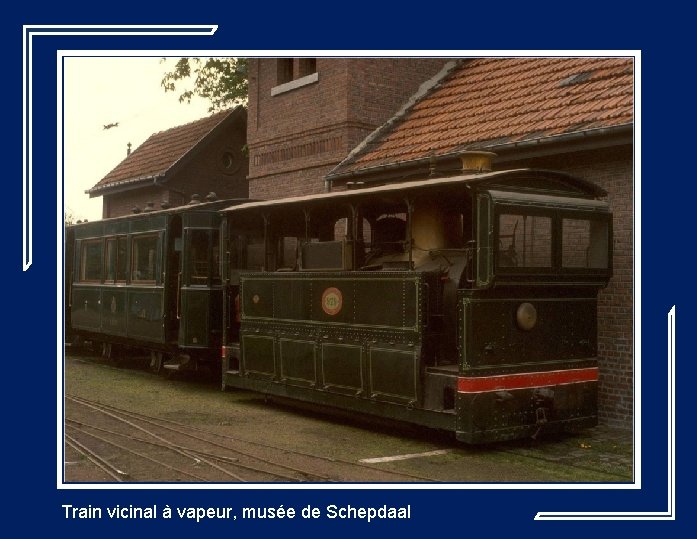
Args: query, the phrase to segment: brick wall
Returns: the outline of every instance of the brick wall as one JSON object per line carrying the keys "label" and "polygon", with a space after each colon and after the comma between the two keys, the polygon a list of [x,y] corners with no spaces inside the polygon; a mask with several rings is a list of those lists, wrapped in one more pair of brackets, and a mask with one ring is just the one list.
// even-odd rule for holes
{"label": "brick wall", "polygon": [[[324,176],[339,162],[366,136],[393,115],[418,88],[420,84],[435,74],[444,65],[445,59],[348,59],[316,58],[316,74],[304,79],[304,83],[293,89],[272,95],[272,90],[277,93],[279,84],[276,59],[254,59],[250,61],[250,95],[248,115],[248,141],[250,156],[249,182],[251,198],[270,198],[321,192],[324,188]],[[294,80],[301,84],[299,59],[294,59]]]}
{"label": "brick wall", "polygon": [[168,190],[156,187],[147,187],[140,189],[118,193],[111,195],[105,195],[103,198],[103,218],[115,217],[132,214],[132,208],[137,207],[143,210],[148,202],[154,202],[154,209],[160,209],[160,203],[164,200],[168,200],[169,196]]}
{"label": "brick wall", "polygon": [[633,235],[634,227],[632,147],[621,146],[614,148],[581,152],[515,162],[507,162],[495,169],[526,167],[537,167],[565,171],[598,184],[608,191],[607,199],[611,206],[613,214],[613,277],[608,286],[600,292],[598,309],[599,395],[599,412],[601,422],[614,426],[631,428],[633,416],[632,400],[633,394],[633,289],[634,282],[633,267]]}

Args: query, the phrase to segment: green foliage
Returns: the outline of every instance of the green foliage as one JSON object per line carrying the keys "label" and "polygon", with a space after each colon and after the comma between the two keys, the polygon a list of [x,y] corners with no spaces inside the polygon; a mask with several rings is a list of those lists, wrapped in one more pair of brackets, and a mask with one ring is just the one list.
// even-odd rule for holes
{"label": "green foliage", "polygon": [[[209,112],[213,112],[239,105],[246,105],[248,92],[247,58],[180,58],[176,63],[173,69],[165,74],[161,82],[162,86],[166,92],[180,91],[179,101],[189,103],[194,95],[210,100]],[[161,62],[166,62],[167,58],[163,58]]]}

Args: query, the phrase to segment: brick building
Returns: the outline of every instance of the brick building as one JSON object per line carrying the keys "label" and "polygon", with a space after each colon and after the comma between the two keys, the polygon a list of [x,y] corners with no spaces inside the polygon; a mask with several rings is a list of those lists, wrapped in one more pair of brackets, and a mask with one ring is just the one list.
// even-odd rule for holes
{"label": "brick building", "polygon": [[250,155],[249,186],[251,198],[272,198],[282,196],[301,195],[324,191],[324,176],[362,140],[397,111],[424,81],[437,74],[445,63],[445,59],[327,58],[281,58],[277,59],[249,59],[248,147]]}
{"label": "brick building", "polygon": [[332,188],[340,189],[349,181],[377,182],[410,180],[458,173],[462,166],[458,155],[465,150],[485,150],[497,153],[494,170],[530,167],[561,170],[591,181],[605,188],[614,216],[614,275],[609,285],[599,296],[599,400],[601,421],[615,426],[631,426],[633,411],[633,184],[634,180],[633,153],[634,72],[632,58],[482,58],[450,62],[441,73],[422,88],[423,93],[369,136],[325,177]]}
{"label": "brick building", "polygon": [[237,108],[220,112],[196,121],[153,134],[142,144],[87,192],[91,197],[103,196],[103,218],[115,217],[132,213],[135,207],[140,211],[181,205],[189,202],[194,194],[199,194],[202,200],[209,192],[214,192],[218,198],[244,198],[248,196],[246,176],[248,171],[248,160],[243,148],[246,141],[246,111],[242,106]]}

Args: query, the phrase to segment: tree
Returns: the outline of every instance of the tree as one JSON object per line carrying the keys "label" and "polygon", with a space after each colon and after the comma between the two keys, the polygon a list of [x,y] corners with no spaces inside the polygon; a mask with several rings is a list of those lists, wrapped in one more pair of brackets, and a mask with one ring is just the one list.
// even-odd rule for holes
{"label": "tree", "polygon": [[[176,63],[173,70],[166,73],[162,79],[161,84],[166,92],[180,91],[179,101],[189,103],[194,95],[210,100],[209,113],[232,107],[240,104],[246,106],[248,93],[247,58],[180,58]],[[182,85],[188,87],[182,91]],[[163,63],[168,59],[162,58]]]}
{"label": "tree", "polygon": [[73,211],[67,208],[64,212],[64,224],[65,226],[69,226],[75,223],[76,219],[75,215]]}

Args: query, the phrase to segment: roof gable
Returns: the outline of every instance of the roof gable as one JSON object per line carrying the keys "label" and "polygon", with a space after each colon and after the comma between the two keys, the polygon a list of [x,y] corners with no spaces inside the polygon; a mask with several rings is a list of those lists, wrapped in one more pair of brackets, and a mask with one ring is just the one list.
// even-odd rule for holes
{"label": "roof gable", "polygon": [[229,118],[244,114],[243,106],[219,112],[205,118],[153,134],[87,192],[94,196],[98,196],[105,190],[156,178],[164,176],[186,157],[197,149],[202,141],[208,137]]}
{"label": "roof gable", "polygon": [[375,132],[330,173],[329,177],[358,172],[383,165],[420,159],[475,149],[493,148],[499,145],[554,137],[568,133],[627,125],[633,122],[634,71],[632,58],[478,58],[465,60],[448,72],[408,109],[402,111]]}

